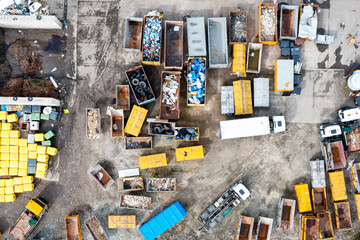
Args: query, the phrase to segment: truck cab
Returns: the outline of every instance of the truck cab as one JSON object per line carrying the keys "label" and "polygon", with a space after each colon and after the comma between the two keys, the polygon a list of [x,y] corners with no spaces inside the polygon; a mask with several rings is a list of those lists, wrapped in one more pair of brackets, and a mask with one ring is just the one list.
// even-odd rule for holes
{"label": "truck cab", "polygon": [[17,220],[15,224],[9,229],[9,234],[20,240],[26,239],[34,229],[46,211],[48,207],[46,204],[37,198],[32,198],[26,206],[25,210],[23,211],[21,215]]}
{"label": "truck cab", "polygon": [[285,116],[271,116],[269,117],[270,123],[271,134],[272,133],[276,133],[285,132],[286,128]]}
{"label": "truck cab", "polygon": [[360,115],[360,108],[356,107],[345,107],[338,110],[338,115],[339,121],[341,125],[348,125],[357,124],[359,123]]}
{"label": "truck cab", "polygon": [[331,123],[325,123],[327,124],[322,124],[319,129],[321,141],[329,140],[339,138],[341,138],[342,133],[340,125]]}
{"label": "truck cab", "polygon": [[240,200],[241,198],[241,201],[243,201],[249,198],[250,196],[251,198],[251,193],[249,189],[242,183],[241,182],[236,184],[233,186],[233,190],[238,196]]}

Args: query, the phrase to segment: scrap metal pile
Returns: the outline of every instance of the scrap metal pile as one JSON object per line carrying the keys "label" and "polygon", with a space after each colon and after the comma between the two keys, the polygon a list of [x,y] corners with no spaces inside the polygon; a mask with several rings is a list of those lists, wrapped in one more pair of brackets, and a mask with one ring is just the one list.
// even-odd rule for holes
{"label": "scrap metal pile", "polygon": [[153,178],[149,179],[148,189],[152,191],[172,191],[174,190],[175,182],[175,178]]}
{"label": "scrap metal pile", "polygon": [[162,28],[161,21],[161,17],[159,16],[147,16],[145,19],[145,23],[143,37],[143,61],[158,62],[160,58],[161,50],[161,32]]}
{"label": "scrap metal pile", "polygon": [[231,36],[230,42],[245,42],[246,40],[246,16],[247,15],[239,13],[241,14],[231,14],[230,17],[230,25],[231,27],[230,32],[231,30],[230,38]]}
{"label": "scrap metal pile", "polygon": [[150,99],[154,98],[151,88],[148,83],[147,79],[143,70],[143,68],[139,68],[135,70],[127,73],[127,76],[132,87],[133,90],[134,88],[134,93],[137,99],[139,99],[141,103]]}
{"label": "scrap metal pile", "polygon": [[199,135],[198,128],[181,128],[179,129],[175,129],[175,138],[176,140],[191,141],[197,141],[199,139]]}
{"label": "scrap metal pile", "polygon": [[174,135],[174,129],[173,131],[171,123],[153,122],[152,121],[149,125],[149,127],[152,132],[152,134],[169,135],[171,136]]}
{"label": "scrap metal pile", "polygon": [[36,0],[2,0],[0,4],[0,13],[4,15],[30,15],[34,14],[39,15],[49,15],[49,6],[46,1]]}
{"label": "scrap metal pile", "polygon": [[129,195],[123,195],[123,200],[121,203],[121,207],[128,207],[142,209],[147,209],[148,207],[149,202],[149,198],[141,196]]}
{"label": "scrap metal pile", "polygon": [[276,34],[276,8],[264,6],[262,6],[261,9],[261,36],[272,36]]}
{"label": "scrap metal pile", "polygon": [[172,74],[170,75],[165,75],[165,78],[163,86],[163,98],[162,103],[166,103],[165,104],[170,110],[171,111],[176,110],[176,105],[178,98],[176,95],[176,94],[178,90],[179,84],[176,80],[175,77],[176,76]]}
{"label": "scrap metal pile", "polygon": [[124,182],[124,189],[142,189],[144,186],[143,179],[141,178],[133,178],[129,179],[125,179]]}
{"label": "scrap metal pile", "polygon": [[188,96],[189,94],[188,103],[191,104],[204,104],[205,102],[205,62],[203,59],[199,58],[197,59],[195,58],[190,60],[190,67],[188,75]]}

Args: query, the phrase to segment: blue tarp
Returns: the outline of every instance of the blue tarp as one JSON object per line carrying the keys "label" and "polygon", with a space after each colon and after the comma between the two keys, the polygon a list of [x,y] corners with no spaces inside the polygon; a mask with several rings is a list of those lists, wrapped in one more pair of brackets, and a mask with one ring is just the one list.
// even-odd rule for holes
{"label": "blue tarp", "polygon": [[168,207],[151,219],[140,226],[139,230],[140,232],[146,240],[152,240],[159,236],[167,230],[173,226],[185,217],[187,213],[185,209],[179,201],[176,201]]}

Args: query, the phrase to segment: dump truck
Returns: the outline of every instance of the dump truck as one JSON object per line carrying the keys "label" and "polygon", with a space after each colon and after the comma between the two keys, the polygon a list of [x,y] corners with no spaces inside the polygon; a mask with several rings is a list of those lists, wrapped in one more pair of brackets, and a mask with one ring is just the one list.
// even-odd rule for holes
{"label": "dump truck", "polygon": [[270,116],[268,117],[262,117],[248,118],[232,120],[225,120],[219,122],[220,134],[220,139],[228,139],[254,136],[265,135],[272,133],[276,133],[285,132],[286,128],[286,125],[284,116]]}
{"label": "dump truck", "polygon": [[228,65],[228,53],[227,34],[227,30],[226,17],[220,17],[218,18],[208,18],[208,36],[209,58],[209,68],[226,68]]}
{"label": "dump truck", "polygon": [[312,160],[310,161],[311,177],[311,182],[312,188],[322,188],[326,187],[325,172],[325,164],[324,166],[325,161],[323,160],[315,159],[317,160]]}
{"label": "dump truck", "polygon": [[299,7],[294,5],[281,5],[280,16],[280,40],[286,40],[284,39],[291,40],[296,40],[297,36],[298,21],[298,17]]}
{"label": "dump truck", "polygon": [[315,240],[319,239],[319,219],[316,218],[318,217],[313,216],[301,215],[301,225],[300,236],[300,240],[309,240],[307,239]]}
{"label": "dump truck", "polygon": [[203,159],[204,157],[204,149],[202,145],[200,145],[198,146],[187,147],[181,148],[176,148],[175,152],[176,156],[176,161],[193,160],[199,159]]}
{"label": "dump truck", "polygon": [[236,236],[236,240],[253,240],[252,235],[254,222],[254,218],[241,215],[240,216],[237,231]]}
{"label": "dump truck", "polygon": [[277,19],[277,14],[278,4],[276,3],[261,3],[259,6],[259,36],[259,43],[261,43],[267,45],[275,45],[278,41]]}
{"label": "dump truck", "polygon": [[232,71],[232,75],[236,75],[238,77],[246,77],[246,44],[234,44],[233,47],[233,60]]}
{"label": "dump truck", "polygon": [[201,213],[198,219],[202,226],[199,230],[205,229],[214,228],[218,223],[222,221],[225,216],[229,214],[231,210],[235,207],[241,202],[246,200],[251,197],[251,191],[243,184],[241,180],[238,180],[217,199],[214,203],[209,205],[205,211]]}
{"label": "dump truck", "polygon": [[272,228],[273,220],[274,219],[270,218],[259,216],[257,225],[256,232],[255,240],[270,240],[271,232]]}
{"label": "dump truck", "polygon": [[238,10],[233,11],[229,11],[229,43],[230,45],[239,44],[243,44],[243,45],[247,43],[247,11],[242,11],[238,9]]}
{"label": "dump truck", "polygon": [[294,60],[284,59],[279,59],[275,61],[275,69],[274,80],[275,78],[274,91],[277,92],[292,92],[294,89]]}
{"label": "dump truck", "polygon": [[200,135],[200,131],[198,127],[176,127],[175,129],[175,133],[174,140],[177,141],[199,141]]}
{"label": "dump truck", "polygon": [[278,205],[277,223],[277,227],[281,229],[287,229],[289,230],[293,228],[295,211],[296,201],[292,199],[290,199],[280,198]]}
{"label": "dump truck", "polygon": [[103,168],[99,165],[97,165],[90,173],[97,182],[101,185],[103,189],[107,189],[108,188],[114,183],[114,181],[108,173],[106,172],[104,168]]}
{"label": "dump truck", "polygon": [[206,70],[205,72],[206,66],[206,58],[199,57],[195,58],[196,57],[190,57],[189,59],[188,57],[187,74],[187,106],[205,106],[206,102]]}
{"label": "dump truck", "polygon": [[235,113],[234,98],[234,87],[232,86],[221,86],[221,114],[233,114]]}
{"label": "dump truck", "polygon": [[159,117],[162,119],[171,119],[176,120],[180,118],[180,109],[179,105],[180,99],[180,88],[181,72],[175,71],[163,71],[161,75],[161,82],[160,105],[160,110]]}
{"label": "dump truck", "polygon": [[122,195],[120,198],[120,208],[125,208],[141,210],[149,210],[151,205],[151,198],[149,197],[133,195]]}
{"label": "dump truck", "polygon": [[130,86],[128,85],[116,85],[116,109],[129,110],[130,110]]}
{"label": "dump truck", "polygon": [[137,137],[139,134],[142,126],[145,120],[148,110],[144,108],[134,105],[127,122],[125,127],[124,132],[134,136]]}
{"label": "dump truck", "polygon": [[117,182],[118,186],[118,192],[126,192],[135,191],[139,191],[144,189],[144,181],[142,176],[135,176],[131,177],[128,177],[118,178]]}
{"label": "dump truck", "polygon": [[308,189],[308,184],[305,183],[295,184],[294,186],[297,202],[299,213],[309,212],[312,211],[309,188]]}
{"label": "dump truck", "polygon": [[249,43],[248,46],[247,56],[246,67],[246,72],[249,73],[259,73],[261,68],[262,47],[263,45],[259,43]]}
{"label": "dump truck", "polygon": [[329,172],[329,179],[332,196],[334,202],[337,201],[347,200],[346,188],[344,176],[343,171],[336,171],[332,172]]}
{"label": "dump truck", "polygon": [[328,207],[327,205],[326,188],[324,187],[322,188],[313,188],[312,191],[312,198],[314,213],[324,212],[327,211]]}
{"label": "dump truck", "polygon": [[136,228],[136,215],[108,215],[108,227],[109,229],[122,228]]}
{"label": "dump truck", "polygon": [[100,138],[101,124],[100,109],[98,108],[87,108],[86,111],[87,118],[86,131],[88,139],[98,139]]}
{"label": "dump truck", "polygon": [[108,240],[108,238],[103,228],[100,224],[100,223],[96,217],[97,216],[94,216],[84,222],[86,227],[90,233],[94,240]]}
{"label": "dump truck", "polygon": [[151,150],[152,148],[152,137],[126,137],[125,142],[125,150],[139,150],[137,149],[144,150]]}
{"label": "dump truck", "polygon": [[341,231],[351,230],[352,228],[352,222],[351,217],[350,206],[349,202],[342,201],[344,202],[335,202],[334,205],[335,209],[335,213],[336,225],[338,230]]}
{"label": "dump truck", "polygon": [[357,211],[357,218],[359,222],[360,220],[360,193],[356,193],[354,194],[355,198],[356,205]]}
{"label": "dump truck", "polygon": [[237,81],[233,81],[234,97],[235,116],[236,115],[249,115],[253,114],[252,100],[251,89],[251,81],[249,80],[239,80]]}
{"label": "dump truck", "polygon": [[107,115],[111,116],[110,117],[110,136],[113,138],[120,137],[124,137],[124,115],[123,110],[119,109],[121,110],[114,109],[113,107],[108,107],[107,111]]}
{"label": "dump truck", "polygon": [[207,53],[206,47],[205,26],[205,22],[204,17],[191,17],[186,19],[187,25],[187,31],[188,55],[191,57],[206,57]]}
{"label": "dump truck", "polygon": [[149,192],[175,192],[176,190],[176,179],[174,178],[147,178],[146,181],[146,191]]}
{"label": "dump truck", "polygon": [[27,204],[24,211],[22,212],[20,216],[15,223],[9,230],[8,233],[12,236],[19,240],[22,240],[27,238],[35,228],[46,212],[46,211],[48,207],[44,202],[37,198],[32,198]]}
{"label": "dump truck", "polygon": [[165,21],[165,41],[164,60],[165,58],[164,65],[165,69],[170,70],[182,70],[183,68],[183,21]]}
{"label": "dump truck", "polygon": [[360,182],[359,178],[360,170],[360,163],[356,163],[351,166],[351,172],[352,180],[354,187],[356,191],[356,193],[360,193]]}
{"label": "dump truck", "polygon": [[127,17],[126,20],[125,30],[124,41],[124,50],[130,52],[140,52],[141,50],[142,29],[143,19],[141,18],[131,17]]}
{"label": "dump truck", "polygon": [[155,95],[150,84],[147,76],[142,65],[140,65],[126,71],[125,72],[126,77],[129,84],[131,88],[137,102],[139,106],[142,105],[155,101]]}
{"label": "dump truck", "polygon": [[65,223],[66,236],[66,240],[81,240],[83,239],[81,230],[80,219],[79,215],[72,215],[74,216],[69,216],[64,219]]}
{"label": "dump truck", "polygon": [[157,154],[145,156],[141,156],[139,157],[139,161],[140,169],[154,168],[158,167],[167,166],[167,160],[165,152],[160,154]]}
{"label": "dump truck", "polygon": [[320,238],[320,239],[324,239],[322,240],[329,239],[333,239],[334,237],[334,232],[332,223],[331,216],[330,212],[327,211],[325,212],[315,214],[319,221],[320,231],[319,230]]}
{"label": "dump truck", "polygon": [[269,107],[269,78],[254,78],[253,82],[254,84],[254,107]]}
{"label": "dump truck", "polygon": [[342,139],[343,139],[343,134],[341,128],[338,124],[330,123],[327,123],[320,125],[319,129],[321,144],[322,153],[325,159],[325,166],[327,171],[332,170],[340,169],[346,167],[346,158],[344,152],[344,147]]}
{"label": "dump truck", "polygon": [[153,14],[149,15],[144,15],[144,19],[142,50],[142,63],[148,65],[156,65],[154,66],[160,65],[161,61],[161,56],[162,34],[162,23],[163,15],[161,14],[156,15]]}
{"label": "dump truck", "polygon": [[157,215],[141,225],[139,228],[139,230],[142,235],[145,239],[146,240],[152,240],[156,238],[165,232],[184,218],[187,214],[185,209],[179,201],[176,201],[159,213]]}

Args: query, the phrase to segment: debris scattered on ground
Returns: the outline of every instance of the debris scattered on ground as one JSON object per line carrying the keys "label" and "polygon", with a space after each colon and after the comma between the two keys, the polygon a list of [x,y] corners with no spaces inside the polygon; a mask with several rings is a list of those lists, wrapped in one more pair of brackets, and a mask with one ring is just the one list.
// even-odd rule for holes
{"label": "debris scattered on ground", "polygon": [[275,23],[276,16],[276,12],[274,7],[261,6],[261,36],[271,36],[275,35],[276,31],[276,21]]}
{"label": "debris scattered on ground", "polygon": [[44,78],[40,79],[30,79],[14,78],[10,78],[5,84],[0,93],[1,96],[7,96],[30,97],[50,97],[58,99],[59,95],[54,88],[53,84],[48,80]]}
{"label": "debris scattered on ground", "polygon": [[174,191],[175,189],[175,178],[150,178],[148,181],[148,190],[155,191]]}
{"label": "debris scattered on ground", "polygon": [[88,133],[88,137],[91,139],[94,139],[98,137],[100,132],[99,111],[98,109],[88,109],[87,118]]}
{"label": "debris scattered on ground", "polygon": [[205,62],[203,59],[199,58],[194,58],[189,61],[190,69],[190,70],[188,74],[188,87],[189,85],[188,94],[189,97],[188,102],[190,104],[204,104],[205,102],[205,97],[204,99],[205,93]]}
{"label": "debris scattered on ground", "polygon": [[200,139],[199,138],[198,128],[182,128],[178,129],[175,129],[175,136],[176,140],[191,141],[191,140],[195,141]]}
{"label": "debris scattered on ground", "polygon": [[145,21],[143,37],[143,61],[146,61],[157,62],[160,60],[161,48],[161,31],[162,27],[161,22],[161,17],[159,16],[151,16],[145,18]]}
{"label": "debris scattered on ground", "polygon": [[149,199],[151,198],[141,196],[129,195],[124,195],[122,196],[121,207],[126,207],[142,209],[148,209],[149,207]]}
{"label": "debris scattered on ground", "polygon": [[236,14],[231,14],[230,17],[230,25],[231,27],[230,32],[231,30],[230,38],[231,36],[230,42],[245,42],[246,40],[246,18],[245,13],[240,13]]}
{"label": "debris scattered on ground", "polygon": [[3,1],[2,0],[3,4],[0,4],[0,14],[7,15],[30,15],[34,14],[39,15],[49,15],[49,6],[46,1],[36,0],[7,0]]}
{"label": "debris scattered on ground", "polygon": [[33,47],[26,40],[22,39],[17,39],[16,41],[9,46],[8,51],[9,55],[18,61],[20,66],[20,71],[29,76],[34,76],[42,70],[42,63],[41,56],[39,55],[35,55],[33,51]]}
{"label": "debris scattered on ground", "polygon": [[165,75],[164,83],[162,87],[163,93],[162,103],[166,103],[165,104],[170,110],[171,111],[176,110],[176,105],[178,97],[176,95],[178,94],[176,94],[178,90],[179,84],[176,80],[175,77],[176,79],[175,75],[171,74],[172,75]]}

